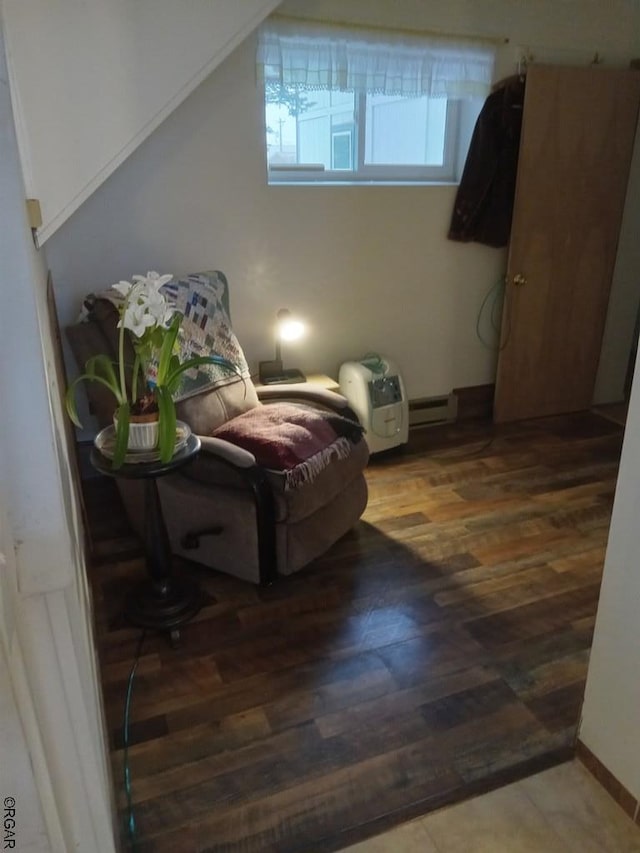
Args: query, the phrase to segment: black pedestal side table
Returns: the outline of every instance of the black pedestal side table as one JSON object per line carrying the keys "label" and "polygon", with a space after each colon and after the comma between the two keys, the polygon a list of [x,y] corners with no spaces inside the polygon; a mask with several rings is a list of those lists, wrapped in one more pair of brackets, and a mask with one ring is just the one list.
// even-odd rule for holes
{"label": "black pedestal side table", "polygon": [[145,538],[146,566],[149,577],[135,589],[127,601],[125,608],[125,616],[133,625],[169,632],[173,645],[179,641],[179,627],[193,617],[202,607],[202,595],[196,584],[186,578],[176,577],[172,575],[172,559],[169,539],[157,488],[157,478],[176,471],[194,458],[200,449],[200,439],[192,433],[186,443],[168,462],[155,461],[147,462],[125,462],[117,469],[113,469],[111,460],[95,447],[91,450],[90,463],[100,472],[108,476],[145,480]]}

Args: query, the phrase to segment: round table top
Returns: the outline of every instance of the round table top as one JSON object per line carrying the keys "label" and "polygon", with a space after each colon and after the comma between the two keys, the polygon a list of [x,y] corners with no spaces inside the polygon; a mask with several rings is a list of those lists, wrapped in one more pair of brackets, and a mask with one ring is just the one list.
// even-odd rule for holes
{"label": "round table top", "polygon": [[141,479],[161,476],[169,473],[181,467],[192,459],[199,452],[201,445],[199,437],[192,433],[188,438],[185,445],[176,452],[169,461],[163,462],[159,459],[151,461],[140,462],[126,461],[117,469],[113,468],[111,459],[102,453],[94,446],[91,451],[90,458],[91,463],[96,470],[108,476],[136,479]]}

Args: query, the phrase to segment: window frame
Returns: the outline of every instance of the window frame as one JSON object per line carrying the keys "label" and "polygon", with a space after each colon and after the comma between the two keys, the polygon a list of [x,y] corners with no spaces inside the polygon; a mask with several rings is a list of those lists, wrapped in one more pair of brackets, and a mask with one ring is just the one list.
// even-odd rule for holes
{"label": "window frame", "polygon": [[[328,169],[317,163],[299,164],[269,164],[267,150],[266,119],[263,140],[268,181],[268,185],[289,184],[372,184],[378,185],[391,184],[454,184],[459,180],[458,163],[461,101],[448,98],[445,132],[444,162],[442,166],[431,166],[365,163],[366,109],[367,92],[355,93],[354,102],[354,170]],[[266,83],[263,89],[263,115],[266,105]]]}

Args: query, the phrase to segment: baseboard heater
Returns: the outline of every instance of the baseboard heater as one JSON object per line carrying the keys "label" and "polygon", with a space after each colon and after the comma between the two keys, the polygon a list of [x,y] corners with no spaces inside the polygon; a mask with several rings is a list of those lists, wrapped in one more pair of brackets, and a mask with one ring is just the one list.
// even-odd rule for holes
{"label": "baseboard heater", "polygon": [[442,396],[409,400],[409,429],[455,421],[457,417],[457,396],[453,394]]}

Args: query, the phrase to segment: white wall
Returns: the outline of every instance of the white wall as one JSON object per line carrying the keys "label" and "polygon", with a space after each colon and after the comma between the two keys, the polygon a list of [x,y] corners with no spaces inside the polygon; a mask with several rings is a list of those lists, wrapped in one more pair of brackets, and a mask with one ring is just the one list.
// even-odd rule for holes
{"label": "white wall", "polygon": [[626,374],[640,300],[640,241],[638,237],[638,224],[640,220],[640,122],[639,118],[635,147],[630,168],[629,182],[621,226],[617,257],[613,278],[599,366],[594,389],[594,402],[598,404],[614,403],[624,400]]}
{"label": "white wall", "polygon": [[[51,853],[50,835],[45,824],[33,763],[21,718],[21,711],[14,689],[15,661],[18,651],[16,623],[16,574],[14,544],[4,504],[2,491],[0,488],[0,754],[2,758],[1,785],[0,790],[3,807],[15,808],[15,826],[7,825],[6,841],[15,840],[14,849],[32,853]],[[5,811],[2,815],[11,821],[11,814]],[[7,803],[7,796],[14,800]],[[12,831],[15,835],[9,836],[8,831]]]}
{"label": "white wall", "polygon": [[[14,826],[8,824],[2,835],[8,840],[16,840],[15,849],[24,853],[51,853],[52,849],[45,826],[26,741],[13,691],[4,645],[0,640],[0,752],[3,764],[2,786],[3,816],[11,820],[9,813],[4,810],[8,797],[12,798],[16,809]],[[5,843],[5,849],[10,849]]]}
{"label": "white wall", "polygon": [[78,206],[277,4],[278,0],[190,0],[187,15],[183,4],[166,0],[5,0],[5,28],[23,167],[29,197],[40,199],[44,223],[37,233],[41,245]]}
{"label": "white wall", "polygon": [[640,358],[636,366],[611,523],[588,675],[579,736],[582,741],[632,794],[636,799],[640,799],[640,570],[638,560],[640,549],[640,529],[637,522],[640,517]]}
{"label": "white wall", "polygon": [[78,503],[71,478],[68,451],[61,428],[62,414],[53,366],[54,345],[49,329],[46,300],[46,259],[36,251],[28,225],[5,59],[0,1],[0,259],[0,401],[0,550],[3,554],[0,569],[0,681],[8,727],[0,729],[0,741],[15,733],[14,749],[19,749],[21,734],[27,751],[15,764],[3,748],[1,771],[4,796],[31,797],[19,821],[18,849],[64,853],[74,849],[95,853],[114,853],[110,790],[91,626],[91,611],[83,559]]}
{"label": "white wall", "polygon": [[538,60],[548,59],[546,51],[551,49],[568,57],[576,51],[585,50],[590,58],[596,50],[607,61],[616,62],[638,51],[637,0],[612,0],[605,4],[598,0],[473,0],[402,0],[391,3],[384,0],[283,0],[277,13],[327,20],[347,20],[362,24],[391,25],[401,28],[420,28],[433,31],[469,35],[484,35],[510,39],[511,45],[526,45]]}
{"label": "white wall", "polygon": [[[285,306],[306,316],[311,331],[304,343],[285,351],[285,363],[335,375],[341,361],[375,350],[386,352],[402,366],[410,398],[448,393],[455,387],[481,384],[494,380],[495,354],[476,340],[476,318],[484,296],[505,271],[505,252],[473,244],[458,244],[445,240],[456,187],[266,187],[261,98],[254,81],[254,38],[249,38],[195,91],[49,241],[48,246],[62,320],[71,323],[86,292],[148,268],[180,273],[215,267],[225,270],[231,282],[233,321],[253,367],[260,358],[272,357],[270,326],[276,309]],[[500,50],[498,76],[513,71],[521,43],[543,59],[586,63],[597,50],[613,64],[626,64],[637,39],[638,6],[620,0],[605,11],[597,3],[484,0],[448,2],[329,2],[292,0],[282,6],[283,11],[432,29],[510,37]]]}

